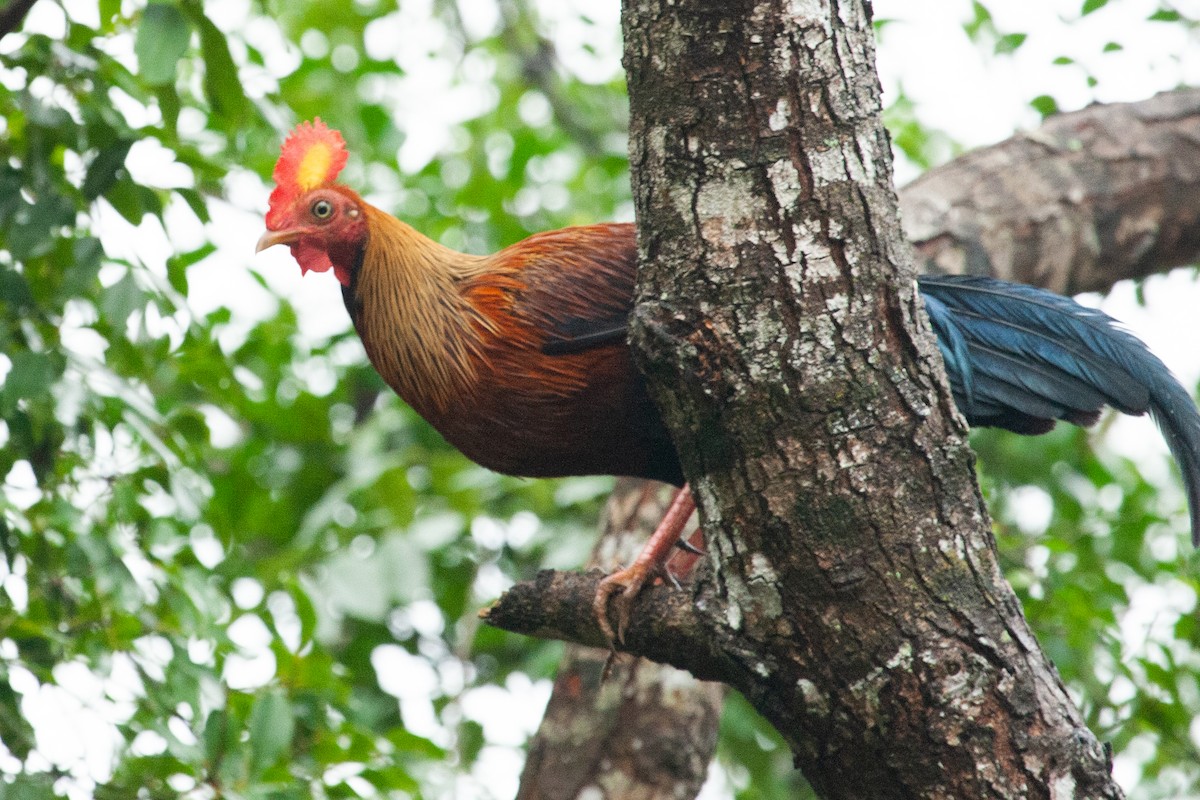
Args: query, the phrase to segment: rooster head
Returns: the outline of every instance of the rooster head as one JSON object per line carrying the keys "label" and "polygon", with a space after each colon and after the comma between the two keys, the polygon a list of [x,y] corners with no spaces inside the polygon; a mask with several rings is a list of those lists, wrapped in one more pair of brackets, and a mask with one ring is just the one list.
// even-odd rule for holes
{"label": "rooster head", "polygon": [[363,200],[351,190],[335,182],[348,157],[344,140],[339,131],[329,128],[318,118],[311,122],[300,123],[284,142],[272,176],[276,185],[270,196],[265,232],[258,242],[257,251],[279,244],[288,244],[303,273],[309,271],[324,272],[333,268],[338,279],[349,286],[351,266],[366,240],[366,224]]}

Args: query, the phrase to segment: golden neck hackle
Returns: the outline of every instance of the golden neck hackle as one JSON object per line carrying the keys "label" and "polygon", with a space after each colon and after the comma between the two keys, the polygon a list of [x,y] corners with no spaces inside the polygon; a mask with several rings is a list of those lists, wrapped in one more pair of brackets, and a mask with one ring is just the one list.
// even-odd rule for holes
{"label": "golden neck hackle", "polygon": [[480,272],[484,258],[460,253],[431,240],[390,215],[365,204],[368,227],[368,244],[355,287],[356,298],[363,308],[356,321],[369,358],[390,386],[420,413],[440,415],[474,393],[477,366],[484,357],[479,335],[493,326],[462,297],[462,284]]}

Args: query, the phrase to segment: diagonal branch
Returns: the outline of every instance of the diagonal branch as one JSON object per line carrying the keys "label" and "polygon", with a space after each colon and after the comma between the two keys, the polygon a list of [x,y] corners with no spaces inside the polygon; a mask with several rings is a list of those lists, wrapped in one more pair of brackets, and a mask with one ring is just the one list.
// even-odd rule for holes
{"label": "diagonal branch", "polygon": [[[738,655],[754,652],[754,642],[742,639],[734,627],[712,627],[712,617],[725,602],[712,593],[712,582],[700,580],[679,590],[663,585],[648,587],[639,595],[636,613],[621,648],[623,652],[688,671],[701,680],[725,682],[745,690],[748,666]],[[480,615],[485,622],[501,629],[538,638],[571,642],[593,647],[608,646],[592,610],[592,599],[605,572],[596,569],[585,573],[543,570],[534,581],[517,584]]]}
{"label": "diagonal branch", "polygon": [[920,270],[987,275],[1048,288],[1063,293],[1105,290],[1118,280],[1142,277],[1200,260],[1200,130],[1200,88],[1163,93],[1144,101],[1094,106],[1050,118],[1039,129],[966,154],[921,176],[899,192],[906,234],[924,262]]}
{"label": "diagonal branch", "polygon": [[0,12],[0,39],[9,34],[19,29],[28,13],[37,0],[11,0]]}

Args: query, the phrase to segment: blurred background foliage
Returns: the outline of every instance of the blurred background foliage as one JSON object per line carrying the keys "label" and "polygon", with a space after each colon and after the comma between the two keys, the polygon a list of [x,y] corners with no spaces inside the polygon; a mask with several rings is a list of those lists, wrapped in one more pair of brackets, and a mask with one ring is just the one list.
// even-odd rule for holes
{"label": "blurred background foliage", "polygon": [[[586,558],[609,479],[523,482],[472,466],[389,394],[366,363],[331,282],[301,278],[291,261],[251,257],[280,140],[291,123],[318,115],[344,132],[353,154],[344,180],[443,243],[481,253],[542,229],[630,216],[617,3],[551,0],[334,0],[327,2],[40,0],[21,28],[0,42],[0,479],[0,797],[508,797],[514,792],[525,740],[537,723],[560,648],[479,627],[475,612],[506,586],[544,566],[575,567]],[[1104,448],[1100,433],[1063,430],[1036,440],[983,432],[974,438],[1006,565],[1035,627],[1096,731],[1119,752],[1118,771],[1141,799],[1199,792],[1196,561],[1184,546],[1184,496],[1160,463],[1151,483],[1133,462]],[[781,798],[804,792],[777,737],[736,697],[728,706],[708,797]],[[960,151],[952,136],[927,121],[901,84],[889,93],[887,119],[909,175]],[[984,4],[960,4],[956,33],[986,65],[1001,65],[1025,44],[1025,32],[1001,28]],[[1195,24],[1172,7],[1151,6],[1126,36]],[[1050,91],[1027,97],[1033,119],[1059,107]],[[1089,89],[1099,84],[1074,56],[1060,55],[1045,67],[1079,69]],[[1105,13],[1105,1],[1086,0],[1073,18]],[[1095,55],[1122,51],[1114,39]],[[878,22],[885,45],[892,22]]]}

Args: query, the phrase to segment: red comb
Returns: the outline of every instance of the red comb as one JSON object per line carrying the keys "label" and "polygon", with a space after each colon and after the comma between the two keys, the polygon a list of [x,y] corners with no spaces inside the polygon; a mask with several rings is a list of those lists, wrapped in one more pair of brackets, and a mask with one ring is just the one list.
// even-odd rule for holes
{"label": "red comb", "polygon": [[339,132],[326,126],[318,117],[311,122],[303,122],[296,126],[282,145],[280,157],[276,163],[272,176],[277,185],[270,195],[266,226],[270,229],[275,229],[286,209],[296,198],[313,189],[333,183],[348,159],[345,141]]}

